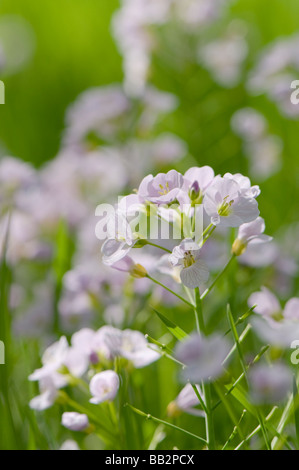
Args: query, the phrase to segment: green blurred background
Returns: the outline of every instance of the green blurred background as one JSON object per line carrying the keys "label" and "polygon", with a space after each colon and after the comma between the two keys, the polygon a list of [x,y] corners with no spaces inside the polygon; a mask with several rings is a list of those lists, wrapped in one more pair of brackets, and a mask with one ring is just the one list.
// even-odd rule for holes
{"label": "green blurred background", "polygon": [[[0,76],[6,86],[6,104],[0,107],[0,155],[9,154],[31,162],[37,167],[56,155],[60,146],[66,108],[86,88],[122,81],[122,60],[111,34],[111,16],[119,6],[118,0],[7,0],[0,0],[0,19],[6,15],[17,15],[25,19],[31,27],[34,35],[35,49],[32,58],[20,72],[9,76]],[[299,169],[298,146],[299,122],[283,118],[275,106],[265,96],[249,97],[244,84],[229,90],[216,85],[208,72],[195,63],[177,60],[178,49],[175,43],[170,43],[155,57],[150,81],[160,89],[171,92],[178,96],[180,103],[179,109],[160,124],[161,131],[171,130],[187,141],[191,153],[197,160],[199,165],[209,164],[214,167],[216,172],[247,172],[247,161],[242,152],[242,141],[231,132],[230,120],[235,110],[249,105],[263,113],[269,122],[269,132],[280,136],[284,141],[283,166],[281,171],[261,184],[262,193],[258,200],[261,212],[267,223],[267,233],[272,235],[283,225],[297,221],[299,208]],[[251,34],[248,70],[253,66],[259,53],[264,46],[278,37],[290,35],[299,30],[299,0],[240,0],[233,3],[227,22],[235,18],[244,19],[250,26]],[[172,370],[168,364],[167,375],[162,365],[155,376],[156,388],[147,392],[154,403],[165,408],[169,396],[155,397],[162,391],[167,389]],[[52,444],[51,430],[38,422],[48,441]],[[32,370],[18,363],[23,375],[27,377]],[[35,363],[38,356],[28,359],[30,353],[22,350],[22,356]],[[178,165],[183,172],[187,169],[188,161],[184,161]],[[31,439],[26,445],[31,446]]]}
{"label": "green blurred background", "polygon": [[[35,51],[30,61],[19,73],[1,78],[6,84],[6,105],[0,107],[0,142],[3,154],[9,154],[31,162],[38,166],[57,154],[64,125],[65,110],[78,94],[89,87],[122,81],[122,61],[112,36],[110,24],[112,15],[119,5],[118,0],[45,0],[41,2],[37,0],[1,0],[0,5],[0,18],[4,15],[20,15],[31,25],[35,38]],[[247,163],[241,152],[241,141],[230,131],[230,119],[235,110],[245,106],[252,106],[261,111],[270,122],[270,132],[281,136],[284,142],[284,166],[282,171],[263,184],[263,196],[260,202],[261,212],[270,214],[267,218],[269,230],[272,234],[281,224],[295,221],[298,213],[299,179],[297,144],[299,127],[298,122],[283,119],[274,104],[269,102],[266,97],[249,97],[243,84],[231,90],[223,89],[214,83],[207,72],[196,64],[186,63],[184,67],[176,61],[177,49],[171,44],[155,59],[151,80],[160,89],[173,92],[179,97],[181,105],[178,110],[163,123],[163,130],[172,130],[187,141],[191,152],[201,164],[210,164],[219,172],[247,172]],[[260,50],[268,43],[278,37],[291,34],[299,30],[299,0],[241,0],[233,3],[227,21],[236,18],[245,20],[251,27],[251,45],[248,67],[252,66]]]}

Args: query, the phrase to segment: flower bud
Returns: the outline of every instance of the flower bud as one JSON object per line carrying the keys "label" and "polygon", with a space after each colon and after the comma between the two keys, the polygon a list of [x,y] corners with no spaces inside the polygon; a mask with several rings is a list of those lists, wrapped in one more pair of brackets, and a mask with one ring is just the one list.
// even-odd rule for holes
{"label": "flower bud", "polygon": [[131,276],[135,278],[143,278],[147,276],[147,272],[145,268],[141,265],[140,264],[136,264],[132,266],[129,272],[130,272]]}
{"label": "flower bud", "polygon": [[197,181],[194,181],[189,190],[189,197],[193,204],[200,203],[201,201],[202,196],[199,185]]}
{"label": "flower bud", "polygon": [[245,251],[248,245],[241,240],[237,238],[233,243],[232,248],[232,254],[236,255],[234,256],[239,256],[243,254]]}
{"label": "flower bud", "polygon": [[181,415],[182,413],[181,409],[178,406],[176,402],[177,401],[173,401],[169,403],[167,407],[167,415],[170,417],[175,418]]}

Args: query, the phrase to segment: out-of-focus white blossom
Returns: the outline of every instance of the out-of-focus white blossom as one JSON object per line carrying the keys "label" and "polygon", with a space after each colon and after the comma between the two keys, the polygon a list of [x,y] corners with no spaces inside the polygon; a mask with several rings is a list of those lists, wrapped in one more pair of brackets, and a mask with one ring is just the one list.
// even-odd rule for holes
{"label": "out-of-focus white blossom", "polygon": [[91,379],[90,384],[90,391],[92,395],[90,402],[94,404],[98,404],[102,403],[106,401],[113,401],[117,394],[120,384],[118,375],[114,371],[110,370],[106,370],[97,374]]}
{"label": "out-of-focus white blossom", "polygon": [[181,377],[182,381],[196,383],[202,381],[211,381],[222,375],[224,371],[223,366],[223,362],[229,351],[229,344],[222,336],[215,334],[212,336],[204,338],[195,333],[176,346],[176,358],[185,365],[181,373]]}
{"label": "out-of-focus white blossom", "polygon": [[263,287],[261,291],[252,294],[248,300],[248,305],[251,307],[256,304],[255,311],[262,317],[254,317],[251,321],[256,334],[264,341],[270,344],[284,349],[290,346],[292,342],[298,339],[299,335],[299,316],[298,312],[299,302],[299,298],[291,298],[286,304],[283,310],[279,301],[273,293],[264,287]]}
{"label": "out-of-focus white blossom", "polygon": [[64,442],[61,446],[59,450],[69,451],[73,451],[80,450],[80,449],[76,441],[68,439],[69,440],[64,441]]}
{"label": "out-of-focus white blossom", "polygon": [[238,235],[232,246],[232,251],[235,255],[239,256],[243,254],[249,244],[254,243],[265,243],[271,241],[273,238],[263,234],[265,227],[265,223],[263,218],[259,217],[257,219],[251,222],[244,224],[240,226],[238,231]]}
{"label": "out-of-focus white blossom", "polygon": [[277,136],[268,134],[268,125],[263,115],[252,108],[244,108],[237,111],[233,116],[231,122],[232,130],[242,138],[243,142],[244,153],[248,158],[249,162],[250,174],[259,181],[266,179],[281,169],[281,155],[283,147],[283,141]]}
{"label": "out-of-focus white blossom", "polygon": [[271,404],[277,404],[286,398],[288,393],[292,392],[292,385],[293,379],[292,374],[289,368],[282,364],[278,363],[273,365],[259,364],[254,366],[249,372],[250,397],[253,403],[258,405]]}
{"label": "out-of-focus white blossom", "polygon": [[70,430],[75,431],[82,431],[86,429],[89,425],[89,421],[87,415],[76,412],[64,412],[62,416],[61,423],[63,426]]}
{"label": "out-of-focus white blossom", "polygon": [[[181,391],[175,400],[170,403],[167,408],[168,415],[172,417],[178,416],[183,412],[196,416],[204,417],[205,413],[201,410],[194,407],[199,406],[200,402],[192,385],[188,383]],[[197,389],[198,394],[202,395],[199,385],[195,385]]]}
{"label": "out-of-focus white blossom", "polygon": [[245,36],[244,28],[239,28],[240,24],[231,24],[228,29],[224,37],[212,41],[200,47],[199,52],[199,62],[209,70],[216,82],[225,87],[230,88],[236,86],[239,82],[241,77],[243,65],[248,53],[248,47],[244,36]]}

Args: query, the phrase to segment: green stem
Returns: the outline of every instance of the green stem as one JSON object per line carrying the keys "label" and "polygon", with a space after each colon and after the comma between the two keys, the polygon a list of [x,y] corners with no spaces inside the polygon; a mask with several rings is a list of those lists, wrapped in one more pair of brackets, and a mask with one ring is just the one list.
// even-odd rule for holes
{"label": "green stem", "polygon": [[204,240],[205,239],[207,235],[211,235],[209,233],[211,229],[214,231],[216,227],[214,224],[210,223],[209,225],[204,231],[202,235],[202,239]]}
{"label": "green stem", "polygon": [[201,405],[203,409],[206,414],[208,413],[208,411],[206,407],[205,403],[200,394],[198,390],[196,385],[195,384],[191,384],[192,387]]}
{"label": "green stem", "polygon": [[64,392],[60,392],[60,396],[62,399],[64,403],[66,403],[72,408],[78,412],[82,414],[86,414],[88,417],[96,426],[103,435],[110,440],[112,440],[114,436],[113,435],[111,431],[103,425],[103,420],[101,420],[89,410],[72,399]]}
{"label": "green stem", "polygon": [[196,306],[194,312],[195,310],[195,316],[197,331],[200,336],[201,332],[202,334],[206,335],[206,330],[204,321],[203,317],[202,304],[200,296],[199,288],[195,288],[195,298]]}
{"label": "green stem", "polygon": [[156,284],[162,287],[169,292],[174,295],[190,307],[193,308],[195,306],[181,296],[173,291],[169,288],[157,280],[153,278],[148,274],[147,273],[146,277]]}
{"label": "green stem", "polygon": [[147,414],[140,410],[127,403],[125,406],[129,406],[130,409],[137,414],[149,420],[159,423],[176,430],[184,433],[200,441],[207,446],[207,442],[202,438],[184,429],[172,424],[168,422],[155,417],[149,414]]}
{"label": "green stem", "polygon": [[237,424],[234,428],[231,434],[222,448],[222,450],[226,450],[226,449],[230,443],[234,438],[240,429],[240,425],[247,411],[248,410],[243,410],[242,414]]}
{"label": "green stem", "polygon": [[172,251],[168,249],[157,244],[155,244],[146,240],[146,244],[160,249],[170,254],[172,253]]}
{"label": "green stem", "polygon": [[[238,385],[245,376],[244,372],[242,372],[240,376],[236,379],[232,385],[227,391],[224,396],[226,397],[233,392],[233,391]],[[259,353],[253,360],[249,366],[249,367],[259,361],[260,359],[265,353],[269,348],[269,346],[264,346]],[[222,402],[220,399],[213,407],[213,410],[215,410]],[[239,341],[241,344],[241,337],[240,335]],[[226,360],[222,363],[224,364],[224,363]]]}
{"label": "green stem", "polygon": [[[283,432],[284,428],[290,417],[293,411],[293,397],[292,394],[289,398],[282,415],[277,427],[277,430],[279,434]],[[275,450],[280,450],[281,446],[281,441],[277,436],[273,438],[272,443],[272,449]]]}
{"label": "green stem", "polygon": [[218,281],[228,269],[231,263],[235,258],[236,256],[233,254],[223,269],[218,275],[213,282],[209,288],[207,288],[201,296],[201,300],[203,300],[211,291],[214,287]]}
{"label": "green stem", "polygon": [[[238,450],[254,436],[260,432],[262,426],[258,425],[240,444],[233,450]],[[274,414],[277,410],[278,408],[275,406],[270,412],[266,418],[265,417],[265,422],[266,422],[270,421]]]}
{"label": "green stem", "polygon": [[[203,383],[202,385],[204,400],[206,407],[206,436],[208,448],[210,450],[215,450],[215,435],[212,410],[211,401],[211,384],[207,383]],[[203,316],[202,303],[200,297],[199,288],[196,288],[195,293],[196,303],[195,312],[196,318],[196,322],[198,333],[206,334],[206,330]]]}
{"label": "green stem", "polygon": [[[240,344],[238,333],[235,324],[231,310],[228,304],[227,309],[228,319],[230,324],[231,330],[233,335],[240,361],[246,383],[248,384],[247,372],[247,368],[245,362]],[[256,414],[265,442],[267,450],[271,450],[271,446],[269,440],[264,420],[264,418],[261,414],[260,410],[256,407]]]}

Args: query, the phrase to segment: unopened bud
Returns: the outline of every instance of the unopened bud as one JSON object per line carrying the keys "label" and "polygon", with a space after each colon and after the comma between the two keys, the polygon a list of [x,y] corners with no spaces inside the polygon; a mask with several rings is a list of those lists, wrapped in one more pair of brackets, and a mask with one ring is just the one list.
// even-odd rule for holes
{"label": "unopened bud", "polygon": [[174,418],[180,416],[182,413],[181,409],[178,406],[176,402],[177,401],[171,401],[167,407],[167,415],[170,417]]}
{"label": "unopened bud", "polygon": [[194,182],[190,188],[189,193],[190,200],[193,202],[197,202],[197,200],[201,198],[201,193],[199,185],[197,181],[194,181]]}
{"label": "unopened bud", "polygon": [[243,254],[245,251],[248,245],[241,240],[237,238],[233,243],[232,248],[232,254],[236,255],[234,256],[239,256]]}
{"label": "unopened bud", "polygon": [[147,276],[147,272],[145,268],[141,265],[139,264],[135,264],[135,265],[131,267],[130,272],[131,276],[132,276],[135,278],[143,278]]}

